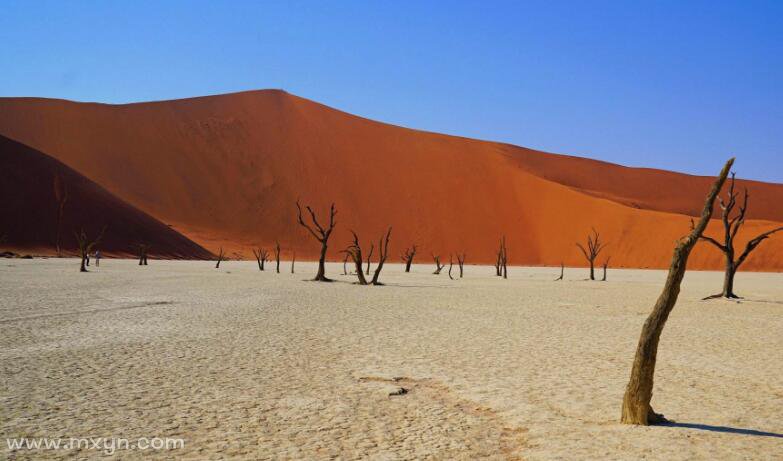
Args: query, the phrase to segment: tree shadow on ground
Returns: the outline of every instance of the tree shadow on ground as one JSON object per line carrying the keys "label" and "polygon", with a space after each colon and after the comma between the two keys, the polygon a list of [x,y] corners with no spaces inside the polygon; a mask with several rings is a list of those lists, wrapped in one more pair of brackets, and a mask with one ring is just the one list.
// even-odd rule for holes
{"label": "tree shadow on ground", "polygon": [[771,432],[760,431],[752,429],[737,428],[725,426],[719,426],[703,424],[693,423],[668,422],[659,425],[663,427],[669,427],[695,429],[713,432],[747,435],[765,437],[783,438],[783,434]]}

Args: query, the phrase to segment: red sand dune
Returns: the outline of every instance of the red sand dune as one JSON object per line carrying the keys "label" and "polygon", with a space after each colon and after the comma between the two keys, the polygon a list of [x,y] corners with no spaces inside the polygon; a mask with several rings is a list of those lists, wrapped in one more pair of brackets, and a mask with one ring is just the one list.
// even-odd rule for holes
{"label": "red sand dune", "polygon": [[3,219],[0,225],[0,234],[6,234],[7,245],[15,249],[51,254],[56,242],[57,219],[59,206],[55,198],[55,181],[59,181],[61,188],[67,195],[61,225],[61,247],[66,254],[75,254],[78,249],[74,233],[82,229],[92,238],[100,234],[102,227],[107,226],[104,236],[97,248],[105,254],[121,255],[136,254],[135,243],[144,242],[151,245],[149,252],[151,256],[171,258],[210,258],[209,252],[145,213],[121,201],[96,184],[60,162],[42,153],[0,135],[0,215]]}
{"label": "red sand dune", "polygon": [[[348,229],[356,230],[363,241],[377,240],[386,226],[393,225],[392,257],[414,241],[421,247],[419,261],[429,260],[429,253],[467,252],[469,263],[492,262],[499,235],[506,234],[512,264],[584,265],[576,245],[594,225],[611,244],[606,251],[615,267],[667,267],[675,240],[689,231],[689,215],[701,208],[711,179],[647,169],[632,169],[586,159],[549,154],[512,146],[407,129],[367,120],[279,91],[269,90],[169,101],[122,105],[111,105],[28,98],[0,98],[0,133],[42,150],[89,177],[121,199],[156,217],[214,251],[219,245],[248,254],[250,245],[270,245],[278,238],[285,249],[307,259],[317,255],[317,245],[295,222],[295,200],[313,204],[322,219],[331,200],[337,203],[338,220],[329,255],[335,260],[348,240]],[[751,192],[750,219],[738,240],[783,221],[783,185],[747,182]],[[783,235],[764,242],[746,263],[744,269],[783,270]],[[692,256],[690,268],[721,268],[721,254],[703,243]],[[725,158],[716,156],[714,169],[717,174]],[[709,232],[718,232],[718,222],[713,222]]]}

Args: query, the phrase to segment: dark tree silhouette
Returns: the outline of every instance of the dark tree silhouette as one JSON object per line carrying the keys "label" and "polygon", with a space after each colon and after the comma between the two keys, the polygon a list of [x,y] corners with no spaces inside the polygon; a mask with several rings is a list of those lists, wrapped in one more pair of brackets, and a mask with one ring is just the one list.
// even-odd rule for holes
{"label": "dark tree silhouette", "polygon": [[276,241],[274,251],[276,263],[276,273],[280,273],[280,256],[281,250],[280,245],[278,241]]}
{"label": "dark tree silhouette", "polygon": [[506,242],[506,237],[502,235],[498,252],[498,276],[502,275],[503,279],[507,279],[507,268],[508,258]]}
{"label": "dark tree silhouette", "polygon": [[453,261],[453,256],[454,255],[450,254],[450,260],[449,264],[448,277],[452,280],[454,280],[453,275],[452,277]]}
{"label": "dark tree silhouette", "polygon": [[457,257],[459,269],[459,278],[463,278],[464,262],[465,264],[466,254],[464,253],[460,254],[457,254]]}
{"label": "dark tree silhouette", "polygon": [[561,263],[561,272],[559,277],[554,280],[556,281],[562,281],[564,278],[564,263]]}
{"label": "dark tree silhouette", "polygon": [[440,260],[440,256],[431,253],[433,259],[436,265],[436,270],[432,274],[439,275],[441,271],[441,270],[446,266],[441,264]]}
{"label": "dark tree silhouette", "polygon": [[379,239],[379,259],[378,264],[374,272],[371,282],[372,285],[382,285],[379,280],[380,273],[387,259],[389,246],[390,236],[392,229],[390,226],[385,236]]}
{"label": "dark tree silhouette", "polygon": [[763,241],[775,233],[783,230],[783,226],[771,230],[763,233],[748,241],[744,251],[735,259],[735,238],[745,221],[749,195],[747,189],[744,189],[742,201],[736,214],[732,213],[738,204],[737,200],[739,195],[735,190],[735,173],[731,173],[726,203],[721,197],[718,201],[722,211],[721,220],[723,225],[724,235],[721,242],[709,236],[701,235],[701,239],[710,243],[717,247],[725,255],[725,266],[723,287],[721,292],[703,299],[722,298],[740,298],[734,292],[734,280],[737,271],[754,249]]}
{"label": "dark tree silhouette", "polygon": [[358,236],[353,230],[350,231],[353,236],[353,240],[343,252],[350,257],[354,263],[356,268],[356,274],[358,278],[358,283],[361,285],[368,285],[363,270],[363,258]]}
{"label": "dark tree silhouette", "polygon": [[292,250],[292,254],[291,269],[291,273],[294,274],[294,267],[296,259],[296,254],[295,250]]}
{"label": "dark tree silhouette", "polygon": [[405,265],[405,273],[410,272],[411,267],[417,250],[417,247],[414,243],[410,248],[406,248],[404,252],[401,254],[401,258]]}
{"label": "dark tree silhouette", "polygon": [[56,251],[57,257],[61,257],[60,236],[61,238],[61,224],[65,205],[68,199],[68,190],[60,175],[58,174],[54,176],[53,182],[53,186],[55,198],[58,205],[58,209],[56,229]]}
{"label": "dark tree silhouette", "polygon": [[225,259],[225,255],[223,247],[220,247],[218,256],[217,261],[215,267],[216,269],[219,268],[221,262]]}
{"label": "dark tree silhouette", "polygon": [[602,281],[607,281],[607,270],[611,257],[607,257],[603,265],[603,274]]}
{"label": "dark tree silhouette", "polygon": [[595,280],[594,269],[595,261],[600,252],[608,245],[600,241],[600,235],[595,228],[592,228],[592,235],[588,235],[587,248],[585,248],[581,243],[576,243],[576,245],[582,252],[589,263],[590,269],[590,280]]}
{"label": "dark tree silhouette", "polygon": [[347,252],[346,252],[344,257],[343,264],[344,275],[348,275],[347,268],[347,262],[349,258],[349,256]]}
{"label": "dark tree silhouette", "polygon": [[268,259],[268,251],[262,248],[252,250],[255,257],[257,261],[258,267],[260,271],[265,271],[265,263]]}
{"label": "dark tree silhouette", "polygon": [[308,224],[303,220],[302,213],[302,209],[297,199],[296,205],[298,213],[298,223],[310,232],[310,233],[321,245],[321,249],[319,259],[318,271],[314,279],[315,281],[332,282],[325,275],[325,263],[328,245],[328,240],[336,224],[334,219],[336,214],[335,203],[331,204],[329,215],[329,224],[324,228],[318,221],[311,207],[306,206],[306,209],[309,213],[311,219],[312,225]]}
{"label": "dark tree silhouette", "polygon": [[142,265],[144,266],[148,265],[148,259],[147,255],[150,245],[146,243],[139,243],[137,246],[139,254],[139,261],[138,265]]}
{"label": "dark tree silhouette", "polygon": [[660,336],[671,311],[675,305],[680,291],[680,285],[685,273],[689,254],[707,226],[712,213],[714,202],[726,179],[734,159],[730,159],[723,168],[708,194],[698,224],[694,226],[689,235],[680,240],[674,250],[668,276],[662,292],[642,328],[628,384],[623,398],[621,423],[643,425],[665,422],[663,415],[655,413],[650,405],[652,394],[657,353]]}
{"label": "dark tree silhouette", "polygon": [[77,241],[81,259],[80,266],[80,272],[87,272],[86,265],[90,253],[103,237],[106,227],[104,227],[95,239],[90,239],[84,229],[79,232],[75,232],[74,234]]}
{"label": "dark tree silhouette", "polygon": [[367,257],[366,270],[366,275],[370,275],[371,263],[371,259],[374,249],[374,245],[371,241],[370,246],[370,248],[369,253]]}

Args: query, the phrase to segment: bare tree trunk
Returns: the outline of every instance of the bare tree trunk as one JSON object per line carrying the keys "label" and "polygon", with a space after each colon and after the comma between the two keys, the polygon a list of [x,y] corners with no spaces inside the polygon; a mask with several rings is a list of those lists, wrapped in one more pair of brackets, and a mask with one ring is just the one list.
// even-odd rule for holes
{"label": "bare tree trunk", "polygon": [[433,254],[432,256],[434,261],[436,265],[436,270],[432,273],[435,275],[439,275],[441,271],[445,266],[446,265],[441,265],[440,261],[440,257],[439,255],[435,255]]}
{"label": "bare tree trunk", "polygon": [[408,273],[410,272],[412,263],[414,259],[417,250],[417,246],[415,244],[410,248],[406,249],[404,253],[401,255],[401,259],[405,262],[405,272]]}
{"label": "bare tree trunk", "polygon": [[308,205],[306,208],[310,215],[312,226],[306,223],[302,217],[302,210],[298,200],[296,203],[298,214],[298,223],[307,229],[314,238],[321,243],[318,271],[314,279],[315,281],[332,282],[325,275],[325,264],[328,246],[328,240],[336,224],[334,220],[336,213],[335,205],[332,203],[330,210],[329,222],[326,228],[320,225],[313,210]]}
{"label": "bare tree trunk", "polygon": [[459,268],[459,279],[463,278],[463,272],[466,255],[464,252],[462,255],[457,255],[458,262]]}
{"label": "bare tree trunk", "polygon": [[452,277],[453,259],[453,255],[450,254],[450,260],[448,274],[450,280],[454,280],[453,275]]}
{"label": "bare tree trunk", "polygon": [[734,160],[730,159],[723,168],[706,199],[700,220],[687,237],[681,239],[675,248],[668,276],[663,290],[642,329],[628,384],[625,393],[622,407],[621,422],[627,424],[647,425],[666,421],[663,415],[655,413],[650,404],[652,395],[658,344],[663,329],[670,313],[676,303],[680,290],[680,285],[685,273],[689,254],[707,226],[711,216],[715,199],[723,185]]}
{"label": "bare tree trunk", "polygon": [[607,281],[607,269],[609,264],[610,258],[607,258],[603,265],[603,274],[602,281]]}
{"label": "bare tree trunk", "polygon": [[358,283],[361,285],[368,285],[364,273],[363,262],[363,258],[358,236],[355,232],[351,230],[353,237],[353,242],[343,251],[353,260],[356,270],[356,274],[358,278]]}
{"label": "bare tree trunk", "polygon": [[216,269],[219,268],[221,261],[224,259],[225,255],[224,251],[222,247],[220,247],[217,261],[215,267]]}
{"label": "bare tree trunk", "polygon": [[733,260],[730,256],[727,259],[725,271],[724,276],[724,281],[721,296],[727,298],[739,298],[734,292],[734,281],[736,270]]}
{"label": "bare tree trunk", "polygon": [[[388,249],[391,231],[392,229],[390,226],[386,234],[385,239],[382,237],[379,241],[379,261],[373,276],[371,283],[373,285],[383,285],[379,282],[379,278],[381,271],[388,256]],[[368,262],[369,264],[369,257]]]}
{"label": "bare tree trunk", "polygon": [[366,271],[366,275],[370,274],[371,263],[371,259],[374,249],[374,245],[375,244],[371,243],[369,253],[367,257]]}
{"label": "bare tree trunk", "polygon": [[560,276],[554,281],[562,281],[564,278],[564,263],[561,263],[561,271]]}
{"label": "bare tree trunk", "polygon": [[343,265],[344,275],[348,275],[347,268],[347,263],[349,256],[346,252],[343,262]]}
{"label": "bare tree trunk", "polygon": [[281,250],[279,242],[276,241],[274,252],[275,253],[276,265],[276,273],[280,274],[280,254]]}
{"label": "bare tree trunk", "polygon": [[296,254],[295,250],[292,250],[292,254],[291,269],[291,274],[295,274],[294,269]]}

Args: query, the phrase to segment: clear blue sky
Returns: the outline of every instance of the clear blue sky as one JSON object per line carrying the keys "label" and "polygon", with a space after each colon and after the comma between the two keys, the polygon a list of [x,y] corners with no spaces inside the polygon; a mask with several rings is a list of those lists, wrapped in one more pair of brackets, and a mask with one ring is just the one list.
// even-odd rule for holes
{"label": "clear blue sky", "polygon": [[515,1],[433,2],[373,1],[295,2],[185,1],[0,1],[0,95],[49,97],[116,103],[177,98],[263,88],[279,88],[361,116],[414,128],[506,142],[555,152],[591,157],[633,166],[648,166],[701,174],[714,174],[728,155],[738,155],[737,171],[740,176],[783,183],[783,1],[523,2]]}

